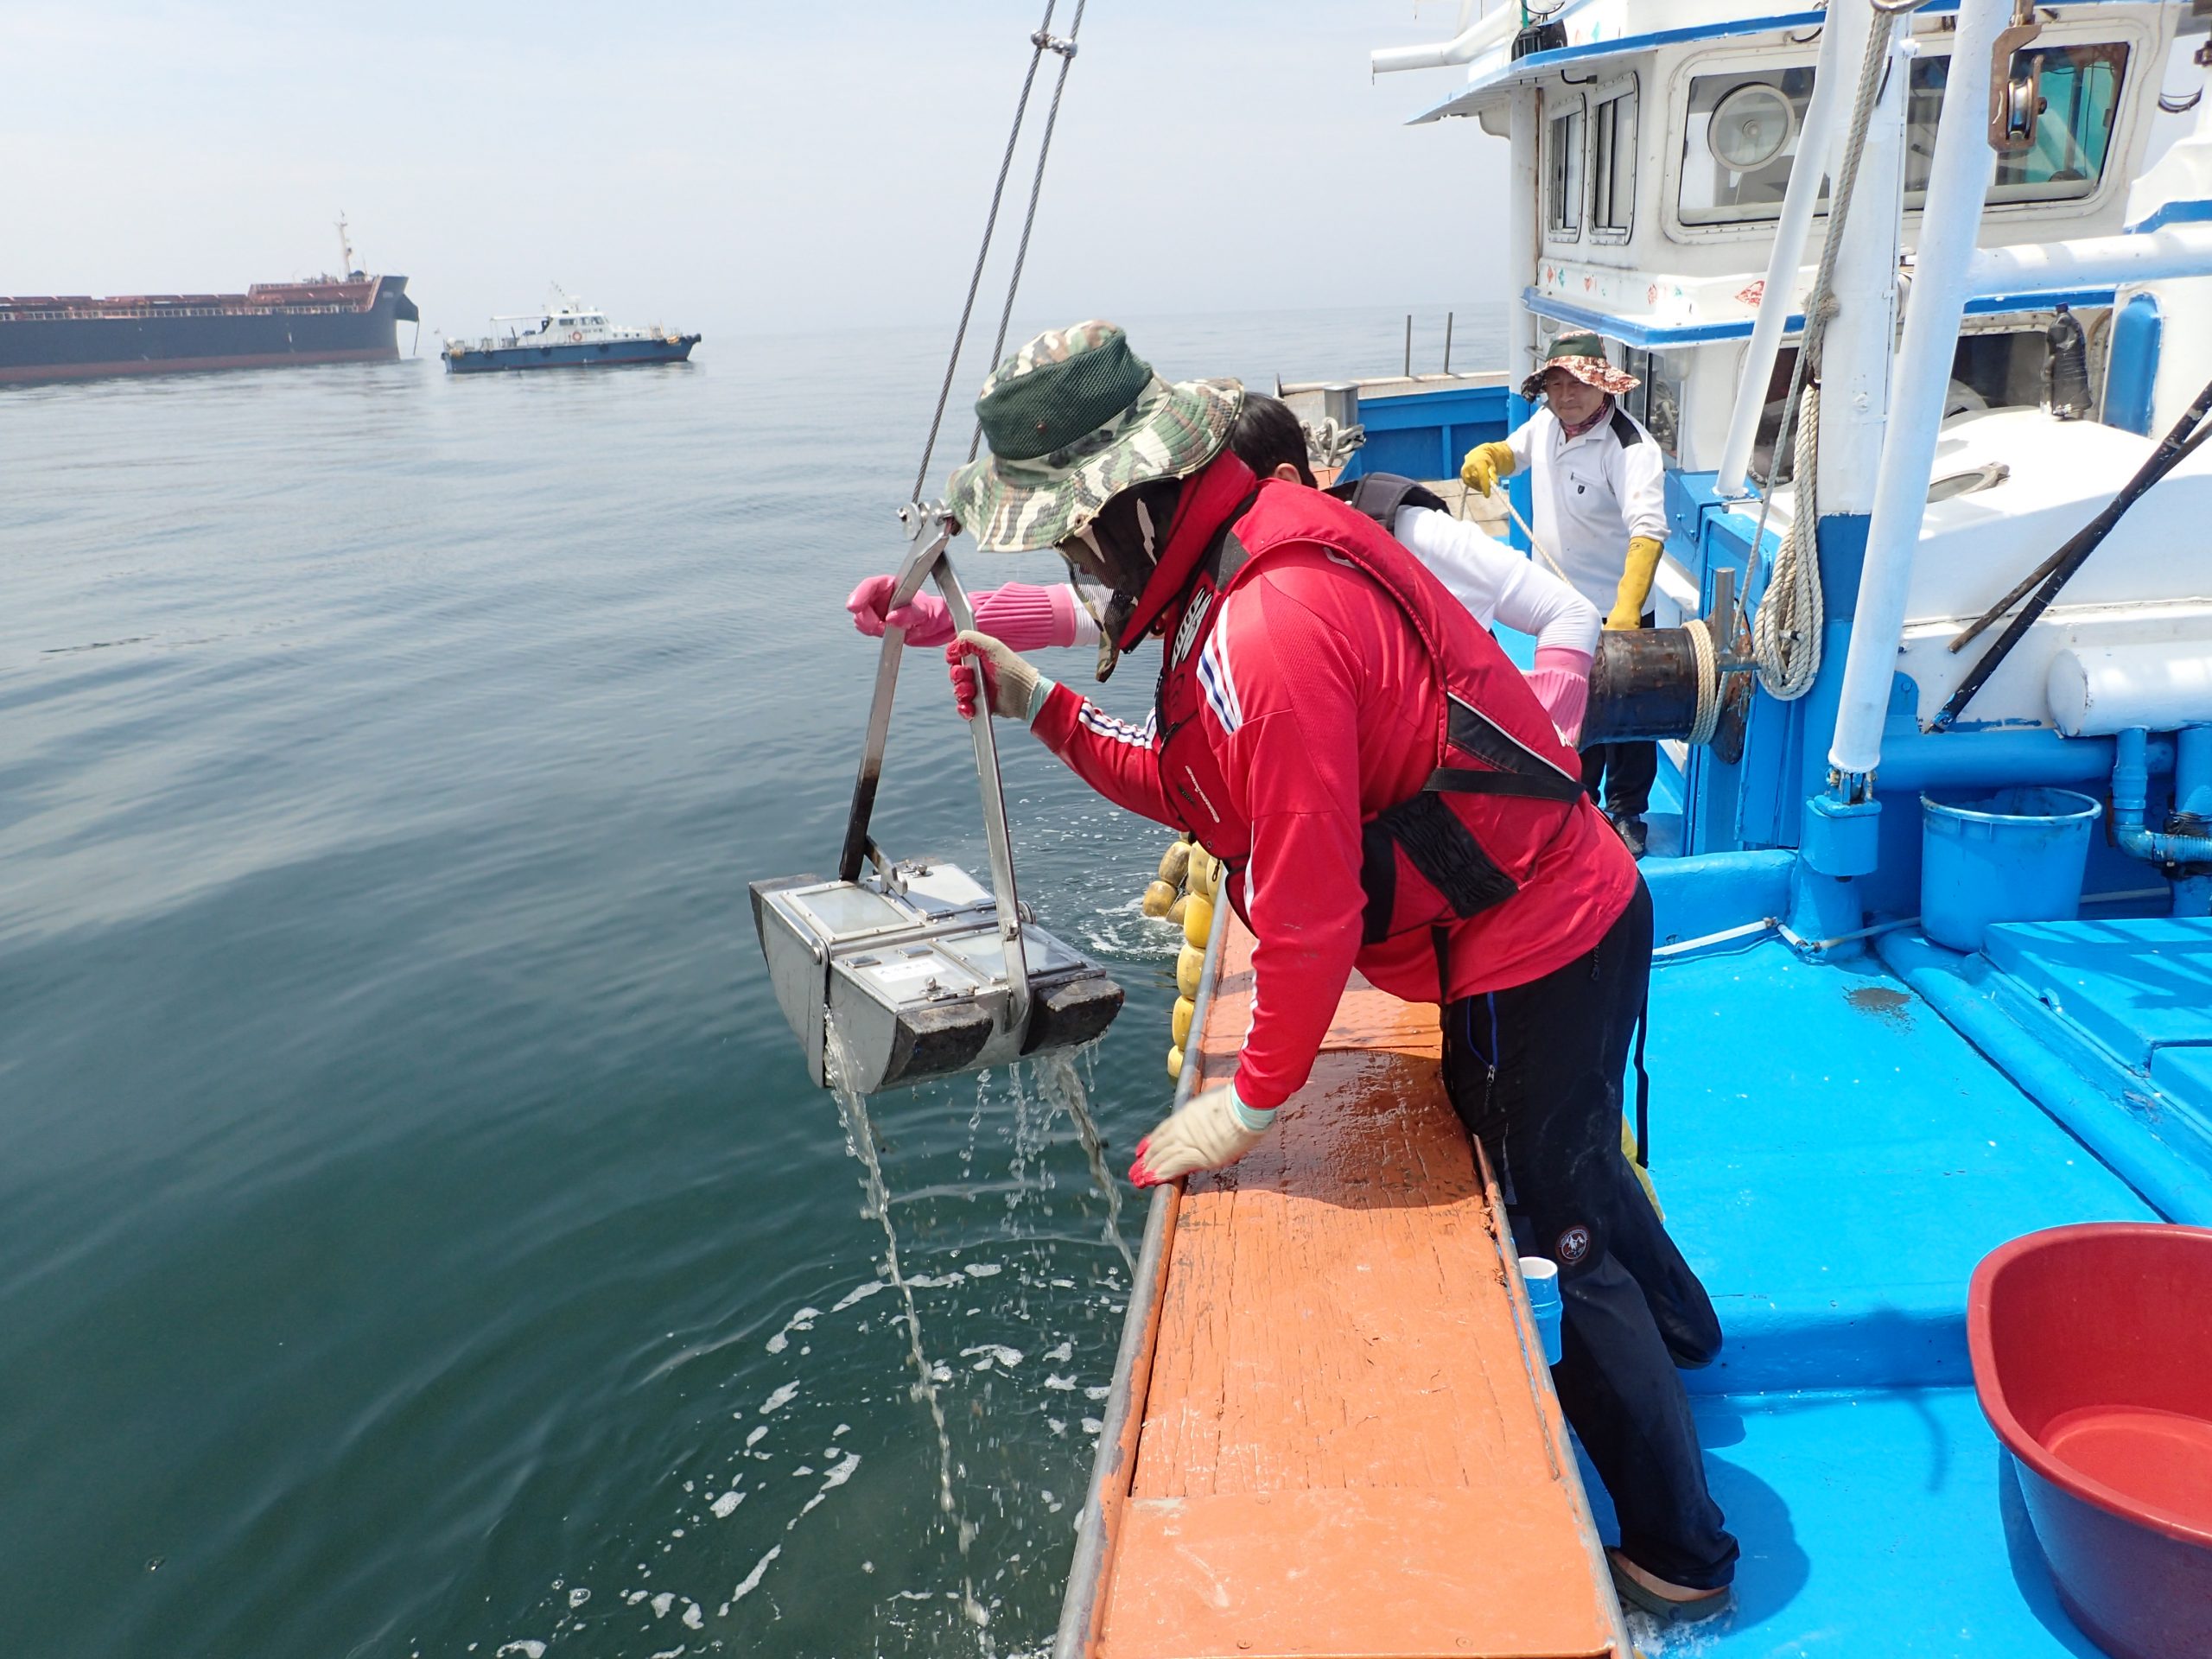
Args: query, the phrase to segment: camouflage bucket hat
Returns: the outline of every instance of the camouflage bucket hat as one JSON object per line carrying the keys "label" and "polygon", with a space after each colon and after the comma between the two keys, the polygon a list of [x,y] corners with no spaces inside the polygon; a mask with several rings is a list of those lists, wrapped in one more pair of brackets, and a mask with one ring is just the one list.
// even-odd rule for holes
{"label": "camouflage bucket hat", "polygon": [[982,551],[1016,552],[1058,546],[1089,524],[1109,498],[1139,483],[1194,474],[1224,449],[1245,396],[1240,382],[1217,380],[1168,384],[1130,351],[1123,330],[1107,321],[1090,321],[1039,335],[1002,362],[987,380],[976,406],[990,454],[957,470],[947,493],[951,511]]}
{"label": "camouflage bucket hat", "polygon": [[1548,353],[1542,368],[1523,380],[1520,396],[1532,403],[1541,397],[1544,371],[1559,366],[1584,384],[1618,397],[1640,385],[1640,379],[1611,365],[1606,358],[1604,341],[1596,334],[1584,333],[1559,336]]}

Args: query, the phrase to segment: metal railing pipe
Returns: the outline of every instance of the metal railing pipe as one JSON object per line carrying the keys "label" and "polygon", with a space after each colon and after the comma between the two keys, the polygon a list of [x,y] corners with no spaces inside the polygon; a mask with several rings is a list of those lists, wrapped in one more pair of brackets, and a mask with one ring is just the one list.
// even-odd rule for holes
{"label": "metal railing pipe", "polygon": [[1976,298],[2101,289],[2149,281],[2212,275],[2212,224],[2196,222],[2169,225],[2156,231],[1993,248],[1979,251],[1969,264],[1966,295]]}
{"label": "metal railing pipe", "polygon": [[1410,47],[1380,48],[1370,52],[1371,73],[1377,74],[1464,65],[1485,52],[1509,41],[1519,28],[1519,4],[1508,3],[1497,8],[1447,41]]}
{"label": "metal railing pipe", "polygon": [[1923,210],[1917,265],[1892,381],[1891,407],[1876,480],[1869,531],[1829,760],[1846,800],[1863,796],[1865,777],[1877,769],[1934,454],[1950,378],[1980,224],[1996,162],[1988,141],[1988,105],[1995,39],[2012,15],[2009,0],[1961,0]]}

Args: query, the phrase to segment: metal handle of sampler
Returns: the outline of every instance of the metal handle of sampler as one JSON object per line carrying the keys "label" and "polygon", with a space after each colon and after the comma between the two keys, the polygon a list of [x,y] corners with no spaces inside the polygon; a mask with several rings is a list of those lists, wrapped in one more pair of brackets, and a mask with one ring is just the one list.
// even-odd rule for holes
{"label": "metal handle of sampler", "polygon": [[[1027,1024],[1030,999],[1020,914],[991,715],[987,703],[970,724],[1008,992],[1008,1023],[1016,1029]],[[869,847],[869,824],[880,780],[905,637],[903,626],[887,623],[839,870],[840,880],[857,880]],[[909,603],[925,580],[934,579],[959,630],[975,626],[975,613],[944,551],[958,526],[941,507],[914,505],[901,512],[915,546],[898,571],[887,613]]]}
{"label": "metal handle of sampler", "polygon": [[[977,715],[969,722],[982,804],[992,878],[1008,988],[1008,1021],[1017,1030],[1026,1026],[1030,1001],[1020,909],[991,713],[988,697],[980,697]],[[935,579],[950,610],[957,629],[973,629],[976,616],[948,558],[941,551],[934,567]]]}

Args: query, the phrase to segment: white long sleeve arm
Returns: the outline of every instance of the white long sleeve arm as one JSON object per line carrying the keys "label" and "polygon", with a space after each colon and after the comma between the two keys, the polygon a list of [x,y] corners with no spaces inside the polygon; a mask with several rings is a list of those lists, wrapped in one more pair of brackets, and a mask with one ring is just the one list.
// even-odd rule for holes
{"label": "white long sleeve arm", "polygon": [[1570,585],[1483,531],[1478,525],[1433,510],[1410,506],[1401,509],[1393,528],[1397,539],[1413,551],[1485,628],[1496,622],[1535,637],[1539,646],[1561,646],[1588,655],[1595,652],[1603,625],[1597,610]]}

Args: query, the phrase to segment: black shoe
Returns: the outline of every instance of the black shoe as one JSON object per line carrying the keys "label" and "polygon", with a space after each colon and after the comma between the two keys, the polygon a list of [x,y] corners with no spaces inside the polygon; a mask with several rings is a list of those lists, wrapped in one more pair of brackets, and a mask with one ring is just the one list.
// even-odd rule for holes
{"label": "black shoe", "polygon": [[1652,1616],[1663,1625],[1694,1624],[1723,1616],[1734,1609],[1735,1602],[1732,1589],[1726,1587],[1711,1591],[1698,1591],[1668,1584],[1645,1571],[1632,1571],[1621,1550],[1608,1548],[1605,1554],[1613,1584],[1620,1600]]}
{"label": "black shoe", "polygon": [[1648,842],[1648,828],[1641,816],[1618,814],[1611,816],[1612,824],[1634,858],[1639,860],[1646,855]]}

